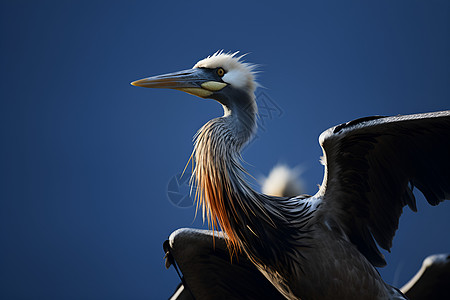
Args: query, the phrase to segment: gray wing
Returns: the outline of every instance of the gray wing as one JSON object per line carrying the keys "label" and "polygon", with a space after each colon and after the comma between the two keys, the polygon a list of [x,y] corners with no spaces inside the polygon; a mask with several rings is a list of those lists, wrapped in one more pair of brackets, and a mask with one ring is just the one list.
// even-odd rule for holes
{"label": "gray wing", "polygon": [[402,291],[409,299],[414,300],[441,299],[450,299],[450,254],[441,254],[437,255],[433,255],[428,257],[424,260],[421,268],[418,272],[406,285],[401,288]]}
{"label": "gray wing", "polygon": [[384,266],[386,263],[375,242],[384,249],[389,250],[404,206],[407,205],[416,212],[416,203],[412,190],[416,186],[424,195],[431,205],[436,205],[445,199],[450,199],[450,111],[441,112],[391,117],[371,117],[360,119],[334,127],[322,133],[319,139],[324,152],[325,174],[323,183],[318,193],[323,198],[320,210],[323,216],[333,224],[337,224],[372,264],[376,266]]}
{"label": "gray wing", "polygon": [[170,235],[169,243],[165,245],[183,274],[187,287],[181,290],[177,289],[176,293],[179,292],[179,296],[170,299],[192,299],[192,295],[197,299],[285,299],[262,274],[257,269],[248,259],[241,255],[234,257],[230,262],[230,255],[225,242],[225,237],[220,233],[216,233],[213,239],[213,232],[208,230],[188,229],[179,229]]}

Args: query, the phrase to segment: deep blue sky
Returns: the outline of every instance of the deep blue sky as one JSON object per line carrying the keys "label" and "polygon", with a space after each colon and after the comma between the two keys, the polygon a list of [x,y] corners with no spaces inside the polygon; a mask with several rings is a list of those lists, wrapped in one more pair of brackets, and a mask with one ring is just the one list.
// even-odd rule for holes
{"label": "deep blue sky", "polygon": [[[249,53],[247,60],[261,65],[260,81],[268,98],[280,108],[281,114],[265,118],[257,139],[243,152],[249,171],[256,177],[266,174],[278,162],[304,166],[308,193],[315,193],[323,172],[318,160],[321,153],[317,138],[322,131],[336,124],[367,115],[392,115],[450,109],[450,1],[400,1],[299,1],[294,5],[289,2],[189,1],[182,3],[167,1],[0,1],[1,64],[0,146],[0,299],[159,299],[168,297],[178,281],[175,271],[164,269],[162,243],[173,230],[182,227],[202,227],[200,218],[194,221],[194,208],[178,208],[169,201],[167,193],[169,180],[184,168],[192,149],[192,137],[202,124],[223,112],[217,103],[175,91],[154,90],[132,87],[130,82],[147,76],[189,68],[197,61],[219,49]],[[419,199],[419,211],[416,215],[405,209],[392,253],[387,256],[389,266],[380,270],[386,281],[400,286],[415,273],[424,257],[433,253],[450,252],[450,204],[446,203],[431,208]]]}

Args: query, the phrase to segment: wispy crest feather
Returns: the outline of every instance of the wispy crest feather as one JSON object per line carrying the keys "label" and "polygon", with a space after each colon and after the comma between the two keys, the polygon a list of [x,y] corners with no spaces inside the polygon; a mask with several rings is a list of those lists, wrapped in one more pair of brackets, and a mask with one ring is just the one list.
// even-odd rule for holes
{"label": "wispy crest feather", "polygon": [[220,67],[224,68],[227,73],[224,77],[224,81],[227,81],[227,77],[238,77],[238,80],[233,80],[232,85],[239,87],[246,90],[250,93],[254,92],[256,88],[260,86],[256,81],[256,78],[258,65],[249,63],[243,61],[243,58],[248,54],[238,55],[240,51],[233,52],[229,52],[225,53],[222,49],[213,54],[201,60],[195,64],[193,68],[216,68]]}

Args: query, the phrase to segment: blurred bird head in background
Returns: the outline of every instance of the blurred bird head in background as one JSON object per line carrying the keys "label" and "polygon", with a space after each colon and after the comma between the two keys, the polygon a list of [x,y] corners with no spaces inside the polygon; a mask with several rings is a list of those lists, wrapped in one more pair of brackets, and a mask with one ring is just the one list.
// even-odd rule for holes
{"label": "blurred bird head in background", "polygon": [[299,166],[292,168],[284,164],[277,164],[271,171],[267,177],[262,179],[262,192],[269,195],[281,197],[293,197],[304,193],[305,189],[305,185],[303,181],[300,176],[304,170]]}

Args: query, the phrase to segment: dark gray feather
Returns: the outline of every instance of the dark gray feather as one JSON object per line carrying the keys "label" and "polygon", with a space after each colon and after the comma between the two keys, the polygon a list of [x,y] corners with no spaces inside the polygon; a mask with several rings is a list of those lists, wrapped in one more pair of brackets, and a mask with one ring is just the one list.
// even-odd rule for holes
{"label": "dark gray feather", "polygon": [[379,251],[375,243],[389,251],[404,206],[408,205],[413,211],[417,210],[415,198],[412,192],[413,186],[421,191],[431,205],[436,205],[445,199],[450,199],[450,111],[443,112],[382,118],[378,117],[362,119],[357,122],[350,122],[330,129],[321,135],[321,142],[327,162],[327,173],[324,182],[322,213],[339,222],[351,240],[374,266],[385,266],[384,257]]}

